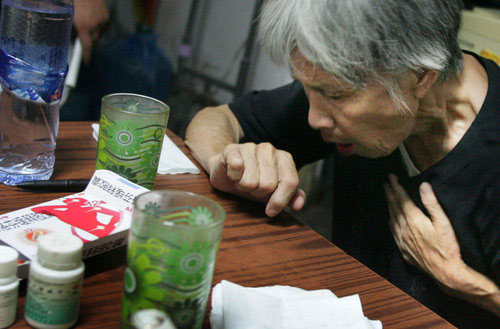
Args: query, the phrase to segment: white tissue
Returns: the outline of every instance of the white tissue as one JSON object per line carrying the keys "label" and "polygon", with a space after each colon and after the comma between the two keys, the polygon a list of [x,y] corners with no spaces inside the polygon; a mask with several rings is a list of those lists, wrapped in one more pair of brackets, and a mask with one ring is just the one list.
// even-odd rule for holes
{"label": "white tissue", "polygon": [[[167,135],[165,135],[162,147],[158,168],[157,173],[160,174],[180,174],[184,173],[199,174],[200,172],[199,170],[179,148],[177,147]],[[95,123],[92,126],[93,133],[92,134],[95,140],[99,139],[98,138],[99,130],[99,124]]]}
{"label": "white tissue", "polygon": [[324,328],[333,329],[341,328],[364,329],[381,329],[383,324],[379,321],[373,321],[364,317],[360,300],[358,295],[338,298],[329,290],[306,291],[299,288],[287,286],[279,286],[252,288],[247,288],[224,280],[213,288],[212,295],[212,309],[210,315],[211,329],[300,329],[309,328],[320,329]]}

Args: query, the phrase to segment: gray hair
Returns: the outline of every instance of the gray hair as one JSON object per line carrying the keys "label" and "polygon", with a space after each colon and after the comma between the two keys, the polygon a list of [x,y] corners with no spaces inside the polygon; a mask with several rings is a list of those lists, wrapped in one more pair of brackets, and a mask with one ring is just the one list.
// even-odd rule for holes
{"label": "gray hair", "polygon": [[371,80],[377,81],[385,87],[397,105],[407,109],[398,82],[399,78],[411,70],[422,72],[428,70],[437,70],[439,74],[439,81],[445,81],[458,75],[463,66],[462,55],[457,40],[462,4],[460,0],[267,0],[261,11],[259,26],[259,40],[274,61],[292,67],[291,54],[294,49],[298,50],[308,61],[356,88],[361,89]]}

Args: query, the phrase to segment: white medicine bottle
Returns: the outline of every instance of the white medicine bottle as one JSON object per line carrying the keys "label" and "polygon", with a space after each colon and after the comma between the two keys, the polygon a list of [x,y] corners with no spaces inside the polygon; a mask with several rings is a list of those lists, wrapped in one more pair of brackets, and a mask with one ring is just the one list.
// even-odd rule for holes
{"label": "white medicine bottle", "polygon": [[17,277],[17,272],[18,252],[13,248],[6,246],[0,246],[0,328],[8,328],[15,320],[17,304],[19,281]]}
{"label": "white medicine bottle", "polygon": [[43,329],[62,329],[69,328],[76,323],[78,316],[82,282],[84,273],[84,265],[81,259],[83,243],[79,238],[71,234],[50,233],[39,237],[38,242],[37,258],[31,262],[29,273],[25,310],[25,319],[32,327]]}

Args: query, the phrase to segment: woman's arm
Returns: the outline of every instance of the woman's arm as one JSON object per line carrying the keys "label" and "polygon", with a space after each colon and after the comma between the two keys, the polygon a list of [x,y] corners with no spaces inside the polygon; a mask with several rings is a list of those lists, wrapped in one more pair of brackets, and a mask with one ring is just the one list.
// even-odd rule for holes
{"label": "woman's arm", "polygon": [[396,176],[390,175],[390,185],[384,186],[386,194],[391,218],[390,223],[391,230],[398,247],[406,261],[432,276],[436,280],[443,291],[448,294],[475,304],[487,310],[500,317],[500,289],[491,279],[473,269],[463,262],[460,252],[460,248],[449,219],[438,202],[430,184],[424,182],[420,187],[421,200],[431,217],[427,217],[411,200],[404,189],[397,181]]}
{"label": "woman's arm", "polygon": [[206,171],[210,173],[210,161],[222,153],[227,145],[232,144],[237,144],[239,140],[243,137],[243,131],[236,118],[231,111],[228,105],[223,105],[216,107],[207,107],[197,113],[188,126],[186,132],[186,138],[185,143],[190,149],[194,157]]}
{"label": "woman's arm", "polygon": [[267,203],[266,214],[272,218],[289,205],[295,210],[300,210],[305,204],[305,192],[299,188],[299,177],[294,161],[290,153],[277,149],[269,143],[253,143],[237,144],[243,135],[243,131],[237,119],[227,104],[216,107],[202,109],[191,121],[186,132],[186,143],[195,158],[209,174],[211,184],[219,190],[262,202]]}

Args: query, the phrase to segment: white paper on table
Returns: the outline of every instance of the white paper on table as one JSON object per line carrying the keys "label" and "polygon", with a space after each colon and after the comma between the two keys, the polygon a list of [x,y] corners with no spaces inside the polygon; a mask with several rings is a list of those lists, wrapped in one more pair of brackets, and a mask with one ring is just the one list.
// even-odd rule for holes
{"label": "white paper on table", "polygon": [[248,288],[224,280],[213,288],[212,295],[212,310],[210,314],[210,321],[212,329],[301,329],[306,328],[351,329],[381,329],[383,324],[379,321],[372,321],[365,317],[362,310],[361,302],[358,295],[338,298],[329,290],[307,291],[299,288],[287,286],[280,286]]}
{"label": "white paper on table", "polygon": [[[184,173],[199,174],[200,172],[198,168],[189,159],[172,141],[166,134],[165,134],[158,167],[157,174],[180,174]],[[98,140],[99,128],[99,124],[96,123],[92,124],[93,136],[95,140]]]}

